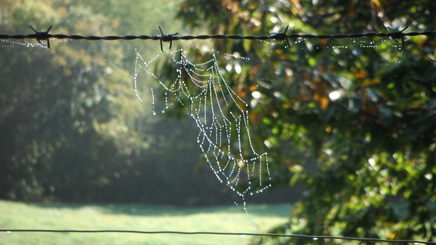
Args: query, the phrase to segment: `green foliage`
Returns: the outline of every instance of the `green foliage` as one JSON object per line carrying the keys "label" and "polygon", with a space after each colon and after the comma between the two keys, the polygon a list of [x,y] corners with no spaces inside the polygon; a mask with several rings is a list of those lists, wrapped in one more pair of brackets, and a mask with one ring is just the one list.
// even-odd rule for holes
{"label": "green foliage", "polygon": [[[407,38],[403,48],[401,41],[385,38],[334,40],[291,40],[291,47],[286,47],[286,42],[272,46],[261,42],[250,41],[216,40],[214,50],[250,57],[253,64],[244,68],[237,76],[225,74],[231,85],[251,106],[249,116],[254,127],[252,131],[258,142],[266,142],[272,165],[275,185],[285,185],[301,182],[306,186],[306,196],[291,213],[290,222],[282,231],[292,233],[409,239],[416,238],[433,240],[435,236],[436,169],[435,162],[436,89],[435,40],[433,36]],[[240,1],[222,0],[213,2],[185,0],[178,15],[188,27],[206,29],[213,33],[236,34],[263,34],[283,31],[288,24],[290,33],[332,34],[377,31],[382,32],[400,30],[408,26],[407,31],[424,30],[436,30],[436,24],[432,17],[436,12],[436,1],[338,1],[334,3],[319,1],[245,1],[244,5]],[[270,241],[266,239],[258,239],[255,243],[295,244],[304,242],[294,239],[287,241]],[[253,91],[260,93],[259,98],[250,97]],[[193,52],[192,56],[201,57]]]}

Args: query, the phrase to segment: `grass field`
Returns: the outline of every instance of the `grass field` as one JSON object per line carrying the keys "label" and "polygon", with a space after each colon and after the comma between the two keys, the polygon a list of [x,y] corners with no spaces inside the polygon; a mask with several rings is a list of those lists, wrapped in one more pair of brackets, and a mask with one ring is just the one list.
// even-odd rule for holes
{"label": "grass field", "polygon": [[[286,221],[291,207],[289,204],[275,205],[248,205],[249,216],[246,214],[241,206],[230,206],[199,208],[183,208],[143,205],[87,205],[65,204],[40,204],[0,201],[0,229],[101,229],[124,230],[159,231],[205,231],[228,232],[264,232],[273,227]],[[84,245],[97,244],[190,244],[248,244],[251,237],[208,235],[160,235],[138,234],[103,233],[0,233],[0,244],[42,244],[46,245],[57,244],[69,245],[76,244]],[[258,227],[257,231],[253,223]]]}

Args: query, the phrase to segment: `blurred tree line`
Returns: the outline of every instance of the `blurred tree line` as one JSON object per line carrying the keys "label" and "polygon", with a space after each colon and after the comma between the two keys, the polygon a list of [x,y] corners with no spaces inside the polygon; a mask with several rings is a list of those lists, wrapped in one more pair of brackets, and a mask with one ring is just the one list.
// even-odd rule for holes
{"label": "blurred tree line", "polygon": [[[0,59],[0,198],[25,201],[114,202],[172,203],[184,205],[219,201],[223,196],[218,194],[221,190],[207,167],[196,167],[199,150],[195,143],[196,127],[190,122],[151,116],[151,99],[145,96],[142,104],[135,96],[132,80],[136,51],[146,56],[149,50],[160,50],[156,42],[137,42],[135,46],[119,42],[73,42],[52,40],[52,49],[22,47],[17,43],[1,42]],[[21,0],[5,0],[0,2],[0,33],[31,33],[30,24],[41,32],[53,24],[52,33],[60,33],[89,35],[158,34],[157,26],[176,25],[175,21],[169,23],[167,17],[176,12],[175,2],[165,1],[119,1]],[[144,90],[156,86],[148,81],[139,81]],[[35,40],[26,41],[37,44]]]}
{"label": "blurred tree line", "polygon": [[[239,96],[249,103],[253,137],[258,149],[262,147],[269,152],[274,186],[301,184],[306,188],[305,197],[292,209],[289,222],[272,230],[278,233],[321,235],[334,235],[354,237],[374,237],[392,239],[423,239],[433,241],[436,235],[436,161],[435,157],[436,139],[436,44],[434,36],[407,37],[403,48],[402,41],[388,38],[359,38],[343,40],[321,39],[290,40],[290,48],[285,41],[273,45],[253,40],[215,40],[213,48],[218,51],[249,57],[252,64],[243,66],[239,75],[234,72],[225,73],[226,79]],[[177,15],[192,32],[202,29],[212,34],[264,35],[273,32],[280,33],[289,24],[288,33],[326,34],[399,31],[407,27],[407,31],[436,31],[436,2],[432,0],[409,1],[393,0],[337,1],[292,0],[282,1],[184,0]],[[258,238],[252,244],[304,244],[305,240],[294,239]],[[204,54],[194,49],[189,53],[192,59],[202,60]],[[313,243],[335,245],[335,241],[320,240]]]}

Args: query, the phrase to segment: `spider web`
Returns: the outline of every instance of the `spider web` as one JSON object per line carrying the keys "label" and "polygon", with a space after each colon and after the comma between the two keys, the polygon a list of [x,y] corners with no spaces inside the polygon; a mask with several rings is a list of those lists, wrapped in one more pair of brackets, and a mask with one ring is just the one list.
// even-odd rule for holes
{"label": "spider web", "polygon": [[[194,63],[189,60],[183,49],[175,51],[166,51],[147,61],[136,51],[136,63],[134,79],[134,87],[137,97],[142,101],[139,91],[138,77],[140,73],[159,83],[165,102],[163,113],[172,106],[181,106],[194,121],[198,129],[197,142],[207,163],[219,181],[227,186],[239,196],[243,198],[247,195],[252,195],[262,192],[271,186],[270,181],[271,180],[267,152],[259,153],[255,150],[251,139],[248,112],[248,104],[238,96],[236,92],[228,85],[218,63],[217,53],[212,54],[210,59],[201,63]],[[165,79],[160,79],[152,70],[152,63],[163,54],[169,56],[170,66]],[[154,90],[152,88],[151,93],[153,104],[153,114],[156,114],[157,102]],[[226,56],[241,59],[248,59],[230,55]],[[166,69],[160,69],[163,74]]]}

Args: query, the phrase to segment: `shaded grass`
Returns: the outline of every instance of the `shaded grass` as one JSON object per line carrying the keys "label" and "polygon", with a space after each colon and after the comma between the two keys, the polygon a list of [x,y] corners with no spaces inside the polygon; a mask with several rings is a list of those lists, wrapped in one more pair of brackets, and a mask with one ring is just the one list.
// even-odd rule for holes
{"label": "shaded grass", "polygon": [[[38,204],[0,201],[0,229],[7,229],[99,229],[156,231],[202,231],[227,232],[265,232],[269,229],[286,221],[291,206],[287,204],[277,205],[248,205],[249,215],[246,214],[241,206],[230,206],[195,208],[180,208],[164,206],[138,205],[84,205],[62,204]],[[55,244],[178,244],[246,244],[250,241],[250,237],[208,235],[160,235],[105,233],[104,234],[90,233],[86,234],[68,233],[0,233],[0,244],[42,244],[46,245]],[[258,227],[257,231],[252,223]]]}

